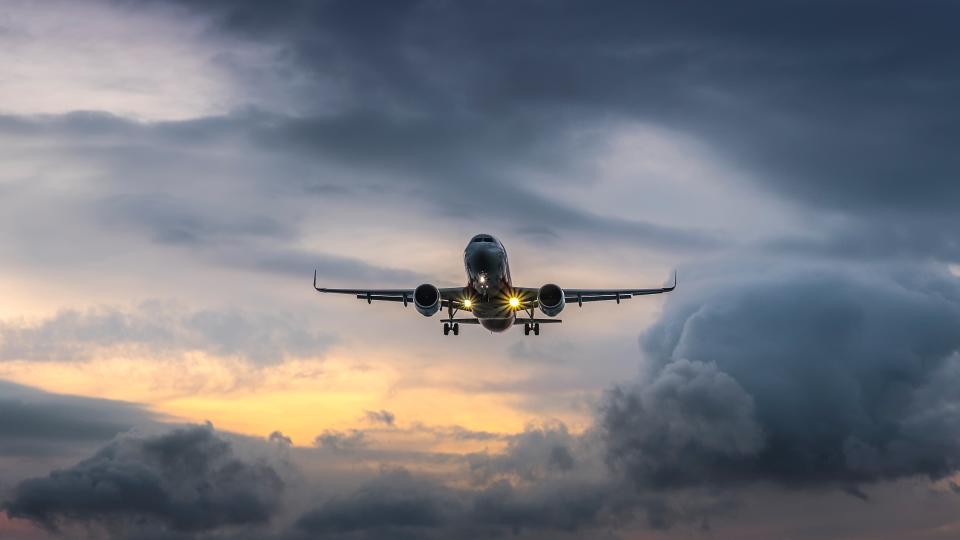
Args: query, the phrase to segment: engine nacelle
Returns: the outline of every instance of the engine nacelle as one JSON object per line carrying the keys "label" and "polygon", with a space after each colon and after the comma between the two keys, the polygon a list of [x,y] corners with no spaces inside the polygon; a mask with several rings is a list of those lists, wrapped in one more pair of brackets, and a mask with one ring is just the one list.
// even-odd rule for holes
{"label": "engine nacelle", "polygon": [[414,303],[415,307],[420,314],[428,317],[437,313],[441,307],[441,298],[439,290],[434,286],[430,284],[420,284],[414,291]]}
{"label": "engine nacelle", "polygon": [[538,301],[539,309],[545,314],[551,317],[558,315],[565,308],[565,296],[563,291],[558,285],[552,284],[546,284],[539,289],[538,294]]}

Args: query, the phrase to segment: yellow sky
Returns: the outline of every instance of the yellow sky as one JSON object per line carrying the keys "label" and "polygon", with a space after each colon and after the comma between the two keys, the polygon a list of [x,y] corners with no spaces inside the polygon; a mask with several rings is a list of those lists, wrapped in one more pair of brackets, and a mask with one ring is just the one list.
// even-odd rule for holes
{"label": "yellow sky", "polygon": [[[265,436],[277,429],[293,439],[296,445],[309,445],[322,431],[372,428],[363,411],[387,409],[396,415],[399,429],[417,422],[432,426],[460,426],[469,430],[502,433],[515,433],[537,418],[517,405],[520,396],[505,392],[483,392],[459,382],[484,377],[482,365],[463,373],[462,364],[446,366],[439,362],[429,366],[429,373],[419,371],[423,364],[398,352],[380,353],[365,351],[359,356],[334,349],[325,359],[290,360],[276,365],[258,366],[246,361],[215,358],[198,352],[167,359],[114,356],[79,362],[14,361],[0,364],[0,378],[50,391],[142,403],[154,411],[174,419],[196,422],[210,421],[220,429],[256,436]],[[453,447],[448,441],[444,447],[419,447],[423,450],[446,451],[473,450],[490,446],[489,442],[462,443]],[[572,412],[557,418],[573,425],[584,423],[586,419]],[[410,371],[396,368],[403,365],[412,366]],[[407,444],[434,444],[407,440]],[[513,375],[522,376],[523,368]]]}

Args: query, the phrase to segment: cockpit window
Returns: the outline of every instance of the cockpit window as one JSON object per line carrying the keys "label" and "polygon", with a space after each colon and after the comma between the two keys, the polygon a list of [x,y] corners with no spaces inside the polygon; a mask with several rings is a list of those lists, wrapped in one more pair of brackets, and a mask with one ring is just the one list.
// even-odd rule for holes
{"label": "cockpit window", "polygon": [[473,243],[477,243],[481,242],[490,243],[494,242],[493,238],[489,236],[476,236],[472,241]]}

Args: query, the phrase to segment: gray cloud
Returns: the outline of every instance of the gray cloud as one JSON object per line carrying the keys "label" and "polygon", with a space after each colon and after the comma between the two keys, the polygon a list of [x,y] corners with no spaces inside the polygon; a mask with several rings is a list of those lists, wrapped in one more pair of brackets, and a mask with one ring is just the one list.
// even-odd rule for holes
{"label": "gray cloud", "polygon": [[649,526],[662,529],[684,522],[697,521],[722,510],[718,498],[694,494],[685,495],[682,504],[662,494],[638,494],[623,482],[606,475],[593,446],[597,439],[570,435],[562,423],[529,426],[523,432],[510,437],[507,447],[502,452],[467,455],[466,471],[475,489],[451,486],[425,473],[394,467],[383,467],[376,476],[350,492],[335,494],[298,518],[295,529],[312,536],[374,538],[391,537],[444,538],[452,537],[483,538],[505,535],[529,537],[590,537],[600,531],[618,528],[643,516]]}
{"label": "gray cloud", "polygon": [[337,537],[352,535],[363,538],[398,537],[442,538],[451,536],[477,538],[524,532],[536,535],[549,531],[553,534],[566,532],[574,534],[596,523],[610,498],[599,485],[592,489],[583,485],[553,485],[542,491],[517,490],[504,480],[480,491],[460,490],[448,487],[403,469],[385,469],[375,478],[353,493],[332,499],[299,517],[296,528],[312,535]]}
{"label": "gray cloud", "polygon": [[165,194],[154,193],[142,195],[116,195],[108,196],[98,202],[96,210],[107,226],[117,226],[132,225],[141,228],[153,241],[164,244],[201,244],[205,247],[222,243],[232,238],[253,237],[276,241],[290,239],[298,234],[289,225],[271,216],[261,215],[221,217],[195,203],[177,199]]}
{"label": "gray cloud", "polygon": [[277,509],[284,484],[275,470],[266,463],[245,461],[235,456],[231,444],[220,437],[208,426],[194,426],[151,437],[124,436],[107,445],[92,457],[69,468],[52,472],[48,477],[26,480],[18,485],[4,507],[9,517],[29,519],[51,530],[70,522],[96,523],[101,525],[140,528],[153,525],[174,530],[187,531],[207,530],[230,525],[254,525],[268,522]]}
{"label": "gray cloud", "polygon": [[496,453],[484,452],[468,454],[467,459],[473,481],[482,484],[487,484],[495,480],[516,479],[528,482],[532,482],[542,479],[552,473],[562,473],[575,469],[574,447],[583,444],[578,438],[570,434],[562,423],[553,422],[539,426],[530,424],[522,433],[509,437],[506,450]]}
{"label": "gray cloud", "polygon": [[91,445],[100,444],[133,427],[151,425],[161,419],[138,404],[119,401],[49,393],[5,381],[0,381],[0,457],[38,457],[48,455],[65,455],[72,456],[79,451],[89,451]]}
{"label": "gray cloud", "polygon": [[[664,225],[599,215],[523,187],[514,171],[531,168],[525,162],[536,149],[529,146],[538,139],[525,131],[543,129],[538,120],[505,133],[497,123],[483,128],[447,117],[399,118],[383,111],[357,112],[348,109],[333,115],[296,117],[253,109],[219,117],[147,123],[132,121],[104,113],[83,112],[39,117],[0,116],[0,133],[26,140],[48,141],[55,151],[111,171],[98,180],[99,189],[109,194],[86,209],[107,227],[127,227],[158,243],[199,249],[214,243],[243,245],[251,259],[270,260],[269,252],[258,258],[265,242],[295,240],[305,211],[277,195],[302,197],[306,194],[326,200],[359,190],[365,202],[392,192],[419,211],[438,211],[448,219],[496,218],[519,232],[541,229],[546,222],[567,231],[610,234],[618,238],[663,249],[704,249],[722,244],[717,236],[678,225]],[[497,195],[497,204],[478,206],[463,194],[482,184]],[[574,168],[575,157],[586,149],[572,150],[537,160],[536,167],[563,160],[571,162],[563,170]],[[195,148],[204,147],[213,155],[227,151],[233,162],[205,159]],[[279,214],[267,215],[261,204],[262,196],[270,196],[272,208],[283,207]],[[204,175],[202,185],[186,180]],[[223,193],[231,193],[230,204],[224,204]],[[178,194],[157,193],[158,188]]]}
{"label": "gray cloud", "polygon": [[351,430],[347,432],[332,430],[324,430],[324,432],[317,436],[314,441],[314,445],[323,449],[338,452],[346,452],[353,451],[364,448],[368,443],[365,437],[365,432],[361,430]]}
{"label": "gray cloud", "polygon": [[373,424],[381,424],[388,427],[393,427],[396,419],[395,415],[391,411],[385,410],[376,411],[366,410],[364,416],[367,421]]}
{"label": "gray cloud", "polygon": [[293,444],[292,438],[283,434],[282,432],[278,431],[273,431],[267,438],[268,442],[275,443],[285,446],[289,446]]}
{"label": "gray cloud", "polygon": [[308,323],[293,316],[275,313],[251,313],[240,310],[187,310],[150,300],[128,311],[107,307],[92,308],[85,311],[65,310],[50,318],[32,323],[21,321],[0,321],[0,360],[68,361],[88,359],[102,349],[116,347],[130,348],[153,356],[200,349],[216,356],[235,356],[258,362],[276,362],[288,357],[309,357],[319,355],[334,341],[333,337],[307,328]]}
{"label": "gray cloud", "polygon": [[601,423],[610,462],[643,486],[733,485],[767,480],[793,486],[851,485],[918,475],[940,479],[959,469],[960,417],[955,412],[960,395],[941,381],[954,379],[960,362],[960,288],[952,276],[916,268],[910,273],[895,270],[860,273],[814,268],[803,268],[770,276],[754,275],[705,282],[670,304],[662,319],[646,333],[643,343],[650,360],[640,382],[613,390],[605,401]]}
{"label": "gray cloud", "polygon": [[[415,1],[358,9],[346,2],[270,4],[213,1],[188,5],[214,17],[216,29],[254,41],[283,44],[290,53],[282,60],[309,77],[346,115],[294,124],[288,141],[357,164],[444,178],[435,196],[454,204],[442,191],[458,177],[465,182],[487,181],[513,195],[524,195],[509,188],[509,179],[521,168],[588,170],[595,149],[570,133],[601,127],[610,117],[653,123],[692,134],[741,165],[764,187],[814,208],[855,215],[874,223],[897,218],[919,232],[931,229],[910,217],[936,213],[957,227],[952,210],[960,200],[956,178],[960,166],[953,151],[959,136],[953,99],[958,83],[958,45],[948,22],[957,16],[957,6],[942,1],[919,11],[898,2],[794,2],[773,6],[759,1],[692,5],[616,3],[602,10],[577,2],[471,6]],[[535,216],[555,211],[542,201],[524,200]],[[600,219],[601,229],[617,230],[617,225]],[[574,223],[588,218],[573,212]]]}
{"label": "gray cloud", "polygon": [[[736,240],[689,227],[688,186],[679,186],[676,199],[647,191],[649,177],[627,178],[626,202],[655,201],[671,213],[664,221],[594,210],[562,189],[594,186],[613,132],[624,126],[651,125],[700,142],[748,184],[780,198],[801,216],[791,231],[753,246],[782,258],[867,259],[906,265],[763,271],[687,281],[643,340],[646,362],[640,380],[618,386],[605,397],[598,422],[583,437],[549,425],[514,435],[418,424],[378,429],[433,434],[437,440],[506,441],[506,451],[471,454],[453,483],[391,467],[360,487],[308,495],[313,509],[280,536],[487,536],[512,533],[594,536],[645,517],[651,526],[662,528],[728,509],[727,490],[750,494],[758,483],[843,491],[860,499],[883,481],[943,477],[957,470],[958,294],[954,279],[918,268],[915,261],[958,260],[957,64],[956,5],[939,1],[920,8],[893,2],[612,3],[601,9],[583,2],[515,2],[500,5],[410,1],[359,6],[348,2],[163,2],[211,22],[209,40],[223,33],[278,51],[274,64],[258,71],[233,55],[219,60],[246,80],[252,107],[217,116],[174,122],[139,122],[95,111],[40,117],[0,116],[9,181],[0,183],[6,237],[0,251],[9,264],[117,260],[137,245],[154,254],[305,280],[316,266],[322,279],[405,285],[427,280],[418,272],[314,251],[330,224],[353,210],[396,210],[385,221],[405,212],[437,220],[441,229],[488,220],[539,243],[561,246],[571,232],[585,235],[600,249],[643,246],[680,255],[739,245]],[[36,323],[0,323],[0,359],[87,359],[101,346],[165,352],[193,349],[267,362],[317,353],[330,343],[329,336],[303,330],[310,321],[284,315],[197,309],[165,311],[149,307],[68,311]],[[92,418],[73,418],[58,406],[15,400],[0,403],[9,413],[7,451],[72,445],[75,438],[93,443],[140,419],[136,409],[69,401]],[[139,532],[157,538],[208,526],[215,537],[229,535],[231,517],[208,524],[175,518],[161,495],[172,472],[163,471],[157,499],[117,501],[120,519],[144,515],[168,530]],[[320,434],[321,459],[397,460],[402,453],[374,449],[377,428]],[[541,392],[557,378],[543,377],[555,350],[523,347],[511,349],[533,371],[528,382],[476,383],[482,391]],[[61,480],[94,473],[79,465],[68,474],[36,480],[34,495],[49,487],[51,520],[87,520],[65,493],[77,487]],[[350,221],[338,232],[340,245],[370,230]],[[263,81],[283,87],[284,100],[264,99]],[[422,455],[420,463],[449,466],[460,457]],[[829,535],[807,524],[796,536]],[[289,439],[277,432],[270,441],[285,448]],[[84,497],[106,509],[110,500]],[[583,388],[576,372],[568,387]],[[140,1],[115,4],[139,10]]]}

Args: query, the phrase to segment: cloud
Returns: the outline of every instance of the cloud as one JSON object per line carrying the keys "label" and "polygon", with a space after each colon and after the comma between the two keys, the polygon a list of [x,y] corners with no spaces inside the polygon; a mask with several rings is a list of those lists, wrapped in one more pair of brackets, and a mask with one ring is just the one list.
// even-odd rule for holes
{"label": "cloud", "polygon": [[600,423],[610,464],[629,475],[642,489],[711,485],[727,486],[766,481],[792,486],[848,486],[920,475],[941,479],[960,469],[960,416],[956,413],[960,395],[941,381],[952,380],[960,368],[960,288],[953,276],[916,267],[911,274],[893,269],[858,272],[802,266],[794,270],[713,280],[692,288],[669,305],[663,317],[644,335],[643,344],[649,360],[642,378],[634,384],[617,387],[606,396]]}
{"label": "cloud", "polygon": [[339,537],[353,535],[363,538],[396,537],[405,536],[435,538],[455,537],[480,538],[522,532],[543,533],[548,531],[574,533],[596,523],[610,498],[601,486],[553,485],[543,491],[518,489],[503,481],[478,491],[451,488],[402,468],[385,468],[377,476],[351,494],[333,498],[301,516],[296,523],[296,528],[311,535]]}
{"label": "cloud", "polygon": [[[706,249],[720,245],[723,241],[711,233],[690,229],[681,224],[670,225],[606,216],[567,203],[516,182],[518,171],[531,167],[523,163],[535,149],[522,129],[503,134],[498,123],[480,129],[472,123],[433,114],[419,119],[399,118],[383,111],[360,112],[344,110],[317,116],[294,116],[261,109],[248,109],[220,116],[181,121],[139,122],[97,111],[44,116],[0,115],[0,136],[47,145],[47,150],[96,169],[99,173],[82,181],[96,185],[92,193],[103,195],[94,201],[70,200],[84,220],[98,223],[112,231],[137,232],[162,245],[194,249],[203,254],[210,244],[238,244],[251,251],[250,259],[270,259],[257,255],[274,243],[293,244],[313,209],[306,202],[335,204],[345,198],[360,206],[385,205],[400,199],[417,211],[438,212],[450,220],[494,217],[511,228],[527,232],[564,215],[560,229],[584,233],[604,232],[621,239],[670,250]],[[480,184],[498,193],[498,204],[480,209],[463,196],[464,190]],[[570,150],[541,161],[548,164],[560,159],[571,161],[577,153]],[[527,129],[542,130],[535,118]],[[203,183],[186,181],[203,176]]]}
{"label": "cloud", "polygon": [[[959,8],[943,2],[920,14],[896,2],[838,5],[829,2],[793,3],[775,8],[757,0],[717,6],[617,4],[601,11],[575,3],[550,4],[521,2],[499,7],[415,2],[358,10],[347,2],[316,4],[293,2],[267,6],[252,2],[186,4],[214,18],[214,28],[225,34],[263,43],[283,44],[293,51],[282,60],[310,75],[314,88],[339,110],[355,110],[357,115],[338,130],[339,155],[359,154],[361,145],[384,150],[378,155],[400,165],[414,147],[446,147],[428,161],[442,167],[445,160],[463,163],[485,154],[499,165],[521,153],[536,158],[562,156],[562,137],[594,118],[625,115],[679,128],[709,141],[739,162],[749,162],[764,185],[807,204],[868,213],[880,208],[895,212],[922,209],[948,212],[960,195],[951,180],[959,164],[950,150],[958,135],[943,119],[955,117],[949,101],[956,83],[957,46],[948,22]],[[405,137],[398,136],[389,118],[407,118],[419,127]],[[366,127],[380,122],[379,137]],[[830,13],[831,23],[823,24],[823,13]],[[304,133],[304,140],[316,140],[316,134]]]}
{"label": "cloud", "polygon": [[341,534],[359,530],[378,530],[386,532],[408,529],[429,529],[439,527],[449,519],[448,514],[457,512],[456,503],[446,489],[435,483],[416,477],[402,468],[384,471],[376,478],[349,497],[332,499],[322,506],[301,516],[296,524],[298,528],[311,533],[334,533]]}
{"label": "cloud", "polygon": [[366,410],[364,416],[367,421],[372,424],[381,424],[388,427],[394,427],[396,417],[393,413],[387,410],[374,411]]}
{"label": "cloud", "polygon": [[323,449],[337,452],[354,451],[368,446],[364,431],[360,430],[351,430],[347,432],[332,430],[324,430],[324,432],[317,436],[314,441],[315,446]]}
{"label": "cloud", "polygon": [[85,360],[105,351],[121,349],[129,353],[157,356],[195,351],[203,351],[216,356],[237,357],[260,363],[276,362],[289,357],[309,357],[320,355],[333,341],[334,337],[305,328],[310,324],[294,316],[277,313],[253,313],[240,310],[188,310],[156,301],[146,301],[128,311],[108,306],[92,308],[85,311],[65,310],[50,318],[32,322],[13,320],[0,322],[0,360],[64,361]]}
{"label": "cloud", "polygon": [[[531,241],[552,243],[570,233],[673,252],[700,252],[738,245],[735,239],[691,228],[690,189],[680,188],[672,198],[650,189],[657,171],[632,176],[623,198],[661,199],[676,210],[660,221],[636,213],[628,219],[590,210],[564,186],[592,187],[608,180],[601,171],[613,137],[625,125],[644,125],[679,134],[707,147],[718,163],[736,164],[736,174],[720,175],[712,162],[704,182],[732,189],[744,183],[789,203],[796,231],[763,242],[782,252],[865,258],[928,257],[956,261],[959,255],[951,231],[957,230],[958,173],[955,95],[958,49],[948,22],[957,16],[958,7],[942,2],[921,13],[894,2],[852,3],[792,3],[774,8],[760,1],[745,1],[724,5],[648,5],[620,3],[599,11],[574,3],[517,2],[506,8],[417,1],[357,10],[347,2],[261,4],[257,2],[181,2],[168,0],[144,4],[177,4],[210,24],[209,34],[276,50],[274,66],[293,77],[291,100],[252,100],[253,112],[143,128],[204,140],[206,132],[218,140],[249,137],[262,160],[275,153],[337,173],[293,176],[277,183],[299,193],[375,191],[413,202],[417,209],[455,220],[491,219],[517,234],[538,233]],[[498,194],[498,204],[478,208],[467,195],[479,184]],[[266,80],[287,80],[254,72],[245,86],[257,88]]]}
{"label": "cloud", "polygon": [[540,425],[530,424],[521,433],[508,437],[507,447],[501,452],[492,453],[488,452],[471,453],[466,456],[473,481],[479,484],[488,484],[495,480],[507,479],[533,482],[543,479],[551,473],[561,473],[571,471],[577,466],[574,447],[582,444],[579,438],[570,434],[564,424],[554,421]]}
{"label": "cloud", "polygon": [[279,431],[273,431],[267,438],[268,442],[275,443],[279,444],[283,446],[291,446],[293,443],[292,439],[288,436]]}
{"label": "cloud", "polygon": [[0,457],[37,457],[49,455],[74,455],[79,451],[87,451],[91,445],[102,443],[135,426],[141,427],[155,424],[160,418],[139,404],[110,400],[50,393],[0,380]]}
{"label": "cloud", "polygon": [[267,523],[277,510],[284,484],[277,472],[267,463],[246,461],[235,456],[231,443],[218,436],[210,426],[191,426],[155,436],[126,435],[110,443],[90,458],[68,468],[54,471],[47,477],[30,479],[20,483],[3,507],[9,517],[28,519],[52,530],[70,522],[93,523],[105,526],[133,526],[137,528],[153,525],[178,531],[202,531],[230,525],[254,525]]}

